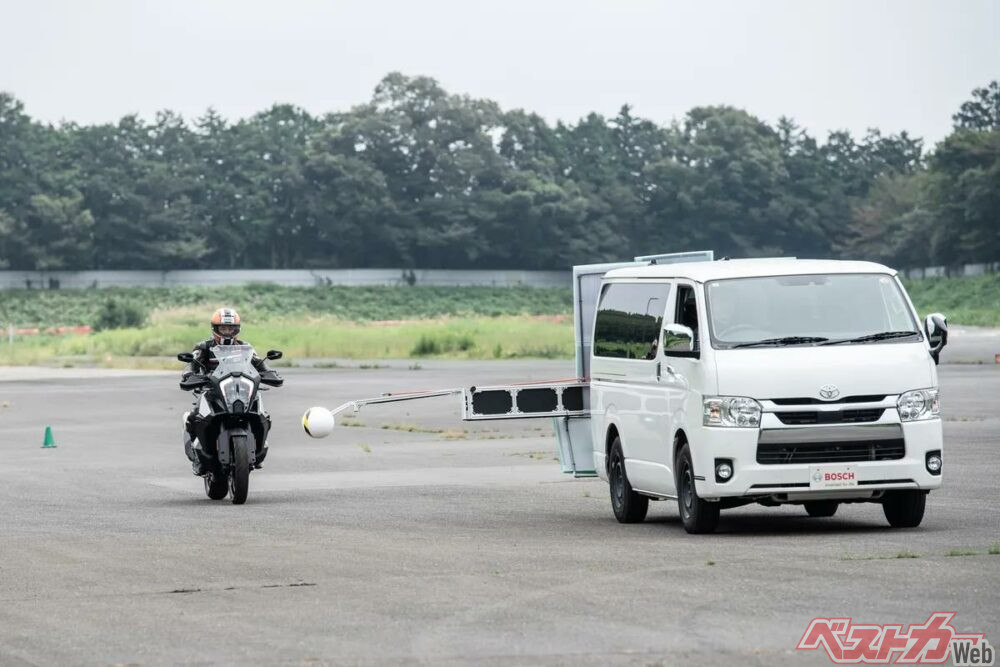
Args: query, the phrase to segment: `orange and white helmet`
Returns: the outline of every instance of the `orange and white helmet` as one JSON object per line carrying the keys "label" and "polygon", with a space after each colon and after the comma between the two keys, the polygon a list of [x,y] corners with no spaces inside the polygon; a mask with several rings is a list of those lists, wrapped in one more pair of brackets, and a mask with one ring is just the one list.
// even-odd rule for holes
{"label": "orange and white helmet", "polygon": [[234,309],[228,308],[219,308],[213,315],[211,321],[213,336],[216,343],[222,345],[230,345],[235,342],[240,331],[240,316]]}

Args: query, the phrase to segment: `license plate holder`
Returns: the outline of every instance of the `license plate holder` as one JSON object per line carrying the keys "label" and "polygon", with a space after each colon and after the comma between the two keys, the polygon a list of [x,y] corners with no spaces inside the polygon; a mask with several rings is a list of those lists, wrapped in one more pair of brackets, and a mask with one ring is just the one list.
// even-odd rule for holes
{"label": "license plate holder", "polygon": [[818,465],[809,467],[810,489],[825,490],[835,489],[854,488],[858,486],[858,477],[856,468],[852,465]]}

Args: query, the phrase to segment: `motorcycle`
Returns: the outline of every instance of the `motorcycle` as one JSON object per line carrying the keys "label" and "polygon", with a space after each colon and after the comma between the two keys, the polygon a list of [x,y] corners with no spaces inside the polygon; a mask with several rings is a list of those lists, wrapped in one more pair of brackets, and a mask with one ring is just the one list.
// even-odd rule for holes
{"label": "motorcycle", "polygon": [[[283,381],[272,369],[261,373],[254,367],[255,350],[247,344],[211,347],[211,353],[216,361],[215,368],[204,374],[192,374],[181,380],[180,389],[194,392],[196,399],[195,438],[184,428],[184,448],[192,462],[201,459],[206,495],[213,500],[221,500],[231,494],[233,504],[243,504],[248,496],[250,471],[260,466],[267,454],[267,437],[271,424],[270,416],[264,411],[260,392],[283,385]],[[194,361],[194,354],[187,352],[176,355],[178,360],[189,364]],[[265,354],[268,361],[282,358],[281,351],[271,350]]]}

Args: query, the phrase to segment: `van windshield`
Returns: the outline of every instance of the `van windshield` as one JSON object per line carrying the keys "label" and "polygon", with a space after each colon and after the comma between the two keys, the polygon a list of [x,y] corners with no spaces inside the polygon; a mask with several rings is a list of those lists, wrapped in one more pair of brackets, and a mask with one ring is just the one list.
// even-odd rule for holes
{"label": "van windshield", "polygon": [[896,280],[885,274],[830,274],[781,276],[719,280],[706,283],[706,303],[713,346],[720,349],[800,345],[860,344],[883,342],[912,342],[922,337]]}

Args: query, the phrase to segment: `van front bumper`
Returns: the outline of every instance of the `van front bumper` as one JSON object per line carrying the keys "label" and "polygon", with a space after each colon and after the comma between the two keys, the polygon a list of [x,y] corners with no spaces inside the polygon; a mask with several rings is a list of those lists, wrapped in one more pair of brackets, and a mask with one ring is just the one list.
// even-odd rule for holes
{"label": "van front bumper", "polygon": [[[757,449],[766,429],[714,428],[701,428],[691,445],[697,494],[706,499],[779,495],[793,501],[826,498],[868,498],[878,491],[903,488],[929,490],[941,487],[942,474],[932,475],[926,468],[927,452],[943,450],[942,424],[939,419],[899,423],[898,418],[890,424],[881,419],[879,426],[901,429],[905,449],[903,457],[891,460],[872,460],[848,462],[782,463],[759,463]],[[812,488],[810,473],[818,466],[842,467],[850,465],[857,475],[857,486],[834,489]],[[808,442],[817,431],[807,427],[780,429],[782,436]],[[715,465],[718,458],[732,461],[733,474],[726,482],[719,482],[715,475]],[[864,442],[865,425],[843,430],[859,442]]]}

